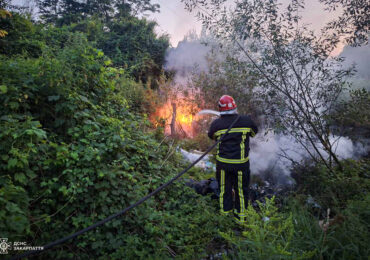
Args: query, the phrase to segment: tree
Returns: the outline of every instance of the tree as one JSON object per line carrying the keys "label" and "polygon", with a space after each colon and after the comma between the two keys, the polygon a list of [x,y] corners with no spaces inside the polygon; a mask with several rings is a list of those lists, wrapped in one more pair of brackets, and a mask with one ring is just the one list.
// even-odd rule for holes
{"label": "tree", "polygon": [[215,47],[215,49],[209,53],[206,59],[208,67],[207,71],[195,72],[192,74],[191,81],[191,87],[196,88],[194,92],[198,96],[195,100],[203,101],[203,107],[208,108],[212,107],[217,110],[218,108],[214,98],[220,97],[225,94],[235,97],[238,105],[238,111],[242,113],[247,113],[255,116],[258,114],[257,103],[253,96],[253,89],[256,84],[256,77],[250,69],[250,63],[242,63],[235,57],[230,49]]}
{"label": "tree", "polygon": [[140,80],[144,83],[148,83],[153,88],[157,88],[159,80],[163,72],[162,66],[165,64],[165,52],[169,45],[169,41],[167,36],[157,36],[154,30],[156,22],[149,22],[145,19],[141,19],[131,16],[121,17],[113,18],[110,22],[105,24],[109,29],[109,31],[104,31],[104,28],[100,28],[101,32],[96,40],[98,48],[102,50],[106,55],[112,59],[114,66],[126,68],[129,73],[135,77],[135,79]]}
{"label": "tree", "polygon": [[[34,25],[30,20],[15,12],[11,13],[4,10],[4,14],[2,17],[0,9],[0,54],[9,55],[9,56],[22,54],[29,57],[38,57],[41,53],[42,43],[40,40],[40,28]],[[1,31],[5,32],[1,38]]]}
{"label": "tree", "polygon": [[0,9],[6,9],[6,8],[8,5],[10,1],[8,0],[0,0]]}
{"label": "tree", "polygon": [[60,11],[59,0],[46,0],[40,1],[38,0],[37,3],[38,6],[41,19],[47,23],[56,23],[56,22],[58,19]]}
{"label": "tree", "polygon": [[37,0],[37,4],[38,6],[41,19],[47,23],[52,23],[58,25],[58,26],[67,25],[78,22],[87,16],[89,10],[88,7],[95,9],[90,3],[90,1],[85,2],[72,0]]}
{"label": "tree", "polygon": [[85,1],[65,0],[38,0],[42,19],[47,23],[51,23],[60,26],[66,25],[71,30],[75,32],[79,31],[87,34],[89,40],[96,43],[96,47],[104,51],[105,54],[111,58],[115,67],[124,67],[135,79],[147,84],[154,89],[158,87],[158,82],[163,74],[163,69],[165,52],[169,45],[169,41],[167,35],[159,36],[153,31],[157,23],[134,17],[139,13],[149,11],[156,12],[159,8],[159,4],[151,4],[151,0],[106,0],[102,1],[92,0]]}
{"label": "tree", "polygon": [[[4,0],[0,1],[0,18],[1,20],[11,16],[11,14],[6,10],[5,9],[7,6],[7,1],[2,1]],[[0,38],[4,37],[9,33],[6,30],[5,31],[2,25],[0,28]]]}
{"label": "tree", "polygon": [[263,110],[268,117],[267,124],[278,131],[290,134],[316,162],[321,162],[332,172],[334,166],[342,166],[335,152],[335,145],[337,140],[331,133],[331,126],[327,116],[332,113],[335,104],[346,85],[346,77],[351,75],[351,69],[346,70],[341,67],[341,58],[330,57],[330,52],[336,47],[331,43],[340,41],[338,36],[333,35],[329,38],[319,38],[302,23],[298,12],[304,8],[304,0],[292,0],[285,10],[281,10],[276,0],[265,1],[259,0],[238,1],[230,12],[225,5],[225,1],[211,1],[183,0],[189,10],[200,9],[198,16],[206,27],[224,41],[231,42],[239,48],[238,60],[242,63],[252,63],[254,72],[259,78],[255,98],[260,99],[265,105]]}
{"label": "tree", "polygon": [[330,11],[334,11],[339,8],[343,10],[341,15],[336,19],[327,24],[324,30],[332,30],[336,33],[342,35],[346,38],[346,42],[354,46],[363,44],[368,42],[369,33],[370,27],[370,2],[365,0],[352,0],[348,1],[340,0],[319,0],[327,6],[326,9]]}
{"label": "tree", "polygon": [[131,13],[130,14],[135,16],[139,14],[139,13],[143,13],[148,11],[151,12],[159,12],[160,5],[158,4],[153,4],[152,5],[151,0],[116,0],[115,2],[115,6],[118,11],[118,15],[127,13]]}
{"label": "tree", "polygon": [[101,1],[95,0],[80,1],[72,0],[36,0],[41,14],[41,19],[48,23],[53,23],[59,26],[66,25],[77,22],[83,19],[94,16],[94,17],[98,17],[104,21],[108,21],[114,17],[136,16],[140,13],[148,12],[158,12],[160,7],[159,4],[152,4],[150,0],[105,0]]}

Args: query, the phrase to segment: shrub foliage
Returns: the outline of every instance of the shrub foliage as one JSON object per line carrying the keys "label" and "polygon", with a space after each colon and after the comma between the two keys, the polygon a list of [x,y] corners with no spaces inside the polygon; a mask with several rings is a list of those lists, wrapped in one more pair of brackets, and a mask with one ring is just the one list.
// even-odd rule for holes
{"label": "shrub foliage", "polygon": [[[33,24],[24,17],[17,15],[3,19],[11,19],[10,23],[29,24],[33,37],[39,39],[41,53],[28,53],[29,48],[14,48],[11,53],[2,52],[0,56],[0,195],[0,234],[12,241],[29,241],[36,245],[42,245],[84,228],[130,205],[166,181],[179,171],[183,165],[177,154],[171,157],[170,147],[165,143],[160,144],[155,132],[148,131],[149,123],[138,111],[142,104],[133,103],[131,96],[140,91],[145,91],[145,87],[134,81],[127,70],[113,67],[109,58],[88,41],[84,33],[71,31],[67,28],[45,27],[37,33]],[[116,259],[140,257],[168,258],[174,255],[192,257],[206,255],[206,250],[214,244],[213,238],[218,235],[216,227],[225,227],[221,217],[214,213],[215,209],[207,198],[200,198],[184,185],[180,183],[174,185],[171,190],[165,191],[122,217],[111,221],[103,226],[61,246],[60,250],[50,250],[40,256],[46,259],[54,258],[63,259],[75,257],[86,258],[112,258]],[[9,37],[18,33],[12,31],[21,26],[8,27]]]}

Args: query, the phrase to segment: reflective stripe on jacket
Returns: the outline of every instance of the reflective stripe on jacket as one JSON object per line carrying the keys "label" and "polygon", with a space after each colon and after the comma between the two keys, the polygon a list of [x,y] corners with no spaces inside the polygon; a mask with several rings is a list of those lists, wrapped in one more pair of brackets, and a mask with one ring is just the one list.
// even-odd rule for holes
{"label": "reflective stripe on jacket", "polygon": [[[246,163],[249,159],[249,137],[254,137],[258,131],[257,127],[253,121],[249,116],[241,116],[230,131],[228,135],[224,139],[217,147],[217,153],[216,157],[217,161],[228,164],[242,164]],[[213,121],[208,132],[208,136],[212,139],[218,140],[227,130],[231,124],[236,118],[237,114],[230,115],[223,115],[219,118]]]}

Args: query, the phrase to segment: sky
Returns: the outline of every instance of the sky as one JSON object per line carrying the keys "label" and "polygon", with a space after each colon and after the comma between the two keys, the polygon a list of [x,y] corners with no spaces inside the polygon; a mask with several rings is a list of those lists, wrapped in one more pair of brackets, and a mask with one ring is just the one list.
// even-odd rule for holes
{"label": "sky", "polygon": [[157,13],[149,15],[148,18],[154,20],[158,23],[157,32],[161,34],[169,34],[172,47],[176,47],[179,41],[183,40],[184,36],[190,31],[194,30],[199,34],[201,30],[201,22],[196,20],[195,16],[184,9],[184,4],[179,0],[153,0],[153,3],[157,3],[161,5],[160,12],[161,13]]}

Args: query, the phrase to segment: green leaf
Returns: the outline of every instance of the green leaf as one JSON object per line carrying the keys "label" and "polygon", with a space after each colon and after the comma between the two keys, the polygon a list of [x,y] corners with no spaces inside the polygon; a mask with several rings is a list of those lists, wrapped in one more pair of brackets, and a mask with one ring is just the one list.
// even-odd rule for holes
{"label": "green leaf", "polygon": [[27,170],[26,175],[31,179],[32,179],[38,176],[37,175],[36,173],[35,173],[31,170]]}
{"label": "green leaf", "polygon": [[8,163],[8,169],[14,168],[17,164],[18,160],[15,158],[13,158],[9,160]]}
{"label": "green leaf", "polygon": [[104,52],[102,51],[98,51],[97,56],[99,58],[104,56]]}
{"label": "green leaf", "polygon": [[28,226],[28,222],[27,218],[23,216],[18,214],[19,215],[11,216],[8,222],[11,222],[11,227],[15,232],[20,233],[24,231],[27,227]]}
{"label": "green leaf", "polygon": [[73,152],[70,154],[71,156],[74,160],[78,160],[78,153],[74,152]]}
{"label": "green leaf", "polygon": [[38,138],[39,137],[41,139],[45,139],[47,138],[46,133],[44,130],[39,129],[35,129],[34,132]]}
{"label": "green leaf", "polygon": [[45,139],[47,138],[46,133],[46,132],[40,129],[29,129],[24,132],[28,135],[35,135],[39,138],[41,139]]}
{"label": "green leaf", "polygon": [[100,171],[99,170],[98,175],[100,178],[101,178],[105,176],[104,172]]}
{"label": "green leaf", "polygon": [[89,103],[89,101],[85,96],[81,95],[79,96],[81,100],[82,101],[88,103]]}
{"label": "green leaf", "polygon": [[19,103],[15,102],[10,102],[9,105],[11,108],[12,109],[18,109],[19,107]]}
{"label": "green leaf", "polygon": [[27,181],[27,177],[22,173],[16,173],[14,177],[15,180],[23,184],[25,184]]}
{"label": "green leaf", "polygon": [[0,94],[4,94],[7,93],[7,86],[4,85],[0,85]]}
{"label": "green leaf", "polygon": [[68,192],[67,187],[65,186],[61,186],[59,189],[59,191],[63,193],[64,197]]}

